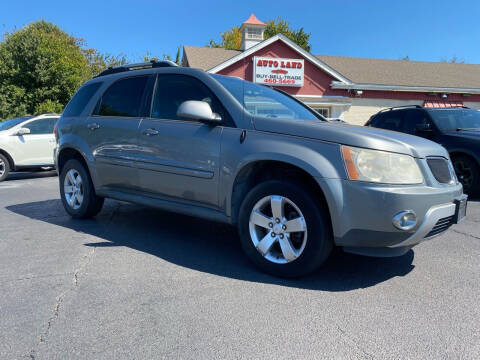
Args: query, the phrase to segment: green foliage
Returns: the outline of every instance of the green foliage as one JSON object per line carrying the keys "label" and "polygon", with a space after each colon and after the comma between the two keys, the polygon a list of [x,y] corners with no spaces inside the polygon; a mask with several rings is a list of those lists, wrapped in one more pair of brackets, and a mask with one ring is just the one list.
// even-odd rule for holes
{"label": "green foliage", "polygon": [[180,65],[181,59],[180,60],[181,56],[181,46],[178,46],[177,48],[177,52],[175,58],[175,63],[178,65]]}
{"label": "green foliage", "polygon": [[[37,108],[42,109],[55,103],[64,106],[82,83],[91,76],[87,59],[82,50],[80,41],[64,32],[57,26],[42,20],[30,24],[20,30],[4,34],[4,41],[0,43],[0,118],[8,118],[36,112]],[[55,104],[54,109],[58,110],[59,106]]]}
{"label": "green foliage", "polygon": [[[311,48],[310,41],[310,33],[305,33],[303,27],[297,30],[290,28],[289,22],[278,17],[277,19],[268,21],[264,33],[264,38],[265,40],[277,34],[282,34],[306,50],[310,52]],[[221,41],[218,43],[211,39],[206,46],[213,48],[222,48],[236,50],[241,50],[242,35],[239,27],[235,27],[220,34]]]}
{"label": "green foliage", "polygon": [[115,56],[110,54],[106,54],[102,53],[95,49],[91,48],[82,49],[83,53],[87,60],[87,64],[88,68],[89,78],[93,77],[97,75],[102,71],[109,67],[123,65],[127,63],[127,59],[125,55],[121,55]]}
{"label": "green foliage", "polygon": [[55,101],[48,99],[42,103],[38,104],[35,109],[34,113],[35,115],[39,114],[50,113],[60,113],[64,110],[63,109],[64,106],[57,101]]}
{"label": "green foliage", "polygon": [[224,32],[220,34],[221,40],[220,44],[211,39],[207,45],[208,47],[215,48],[222,48],[234,50],[240,50],[241,48],[242,36],[239,27],[233,27],[233,28]]}
{"label": "green foliage", "polygon": [[278,19],[268,21],[264,33],[264,38],[265,40],[277,34],[282,34],[288,38],[307,51],[310,52],[311,48],[309,41],[311,33],[305,33],[303,27],[297,30],[290,28],[288,21],[280,18],[276,18]]}

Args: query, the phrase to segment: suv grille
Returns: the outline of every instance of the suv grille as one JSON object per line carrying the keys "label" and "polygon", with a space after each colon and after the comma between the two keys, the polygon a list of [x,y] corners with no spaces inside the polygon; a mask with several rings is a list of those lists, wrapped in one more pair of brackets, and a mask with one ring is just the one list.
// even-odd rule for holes
{"label": "suv grille", "polygon": [[452,225],[454,216],[452,215],[453,216],[446,217],[438,220],[436,224],[432,229],[425,237],[426,238],[436,235],[437,235],[445,231]]}
{"label": "suv grille", "polygon": [[440,183],[447,184],[453,181],[449,166],[447,160],[442,158],[428,158],[427,162],[436,180]]}

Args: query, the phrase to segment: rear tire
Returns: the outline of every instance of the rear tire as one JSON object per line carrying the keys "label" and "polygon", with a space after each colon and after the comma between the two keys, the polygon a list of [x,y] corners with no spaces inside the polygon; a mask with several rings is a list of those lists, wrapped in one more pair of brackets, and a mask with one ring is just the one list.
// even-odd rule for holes
{"label": "rear tire", "polygon": [[87,170],[80,161],[73,159],[66,162],[62,169],[59,179],[61,197],[64,208],[71,217],[84,219],[92,217],[98,214],[101,210],[104,202],[103,198],[97,196],[90,176]]}
{"label": "rear tire", "polygon": [[0,182],[1,182],[6,179],[10,171],[10,165],[8,160],[4,155],[0,154]]}
{"label": "rear tire", "polygon": [[452,162],[456,173],[459,180],[462,184],[464,188],[464,193],[471,195],[476,195],[480,194],[480,170],[478,164],[471,158],[467,156],[463,155],[459,155],[452,158]]}
{"label": "rear tire", "polygon": [[333,247],[333,242],[329,215],[325,204],[318,198],[312,198],[311,194],[303,188],[292,182],[271,180],[261,183],[250,190],[240,207],[238,227],[242,248],[252,262],[263,271],[276,276],[290,278],[300,277],[310,273],[317,269],[329,256]]}

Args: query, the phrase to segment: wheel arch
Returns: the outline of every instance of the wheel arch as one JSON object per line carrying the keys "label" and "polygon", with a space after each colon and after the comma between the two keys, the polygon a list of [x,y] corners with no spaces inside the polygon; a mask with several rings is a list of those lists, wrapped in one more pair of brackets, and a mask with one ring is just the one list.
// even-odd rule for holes
{"label": "wheel arch", "polygon": [[80,150],[75,147],[71,146],[63,146],[58,152],[56,162],[57,171],[59,175],[60,175],[63,168],[67,161],[71,159],[75,159],[79,161],[84,165],[86,170],[90,176],[94,185],[96,184],[96,179],[90,168],[89,163],[86,158],[85,154]]}
{"label": "wheel arch", "polygon": [[291,181],[297,183],[304,184],[316,196],[318,196],[326,207],[329,217],[329,222],[332,227],[330,207],[324,192],[322,188],[313,175],[306,169],[296,164],[283,160],[255,160],[243,165],[237,173],[234,180],[229,198],[231,203],[227,206],[230,211],[231,221],[233,224],[237,224],[239,210],[242,202],[247,193],[255,186],[264,181],[278,179]]}
{"label": "wheel arch", "polygon": [[9,166],[12,171],[15,170],[15,164],[13,159],[10,154],[6,151],[2,149],[0,149],[0,155],[1,153],[4,157],[5,156],[9,163]]}
{"label": "wheel arch", "polygon": [[449,151],[450,158],[452,159],[458,156],[465,156],[470,158],[474,160],[478,167],[479,166],[480,168],[480,157],[476,155],[472,152],[468,150],[460,149],[455,149]]}

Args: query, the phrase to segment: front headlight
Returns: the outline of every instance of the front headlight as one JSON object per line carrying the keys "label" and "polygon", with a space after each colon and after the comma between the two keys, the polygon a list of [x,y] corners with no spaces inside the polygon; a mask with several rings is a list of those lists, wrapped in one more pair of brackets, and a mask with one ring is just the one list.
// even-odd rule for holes
{"label": "front headlight", "polygon": [[341,145],[342,153],[348,175],[351,180],[391,184],[418,184],[423,183],[423,176],[414,158],[408,155],[399,154],[382,151],[351,147]]}

